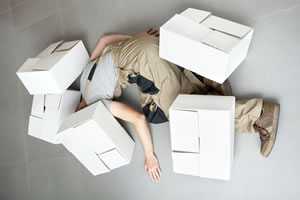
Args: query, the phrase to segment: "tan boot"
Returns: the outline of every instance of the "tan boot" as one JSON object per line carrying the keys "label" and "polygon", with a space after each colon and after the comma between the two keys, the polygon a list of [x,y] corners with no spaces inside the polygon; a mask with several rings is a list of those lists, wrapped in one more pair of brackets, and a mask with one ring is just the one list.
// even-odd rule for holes
{"label": "tan boot", "polygon": [[255,122],[254,127],[259,133],[261,142],[261,154],[265,157],[269,156],[275,143],[278,125],[279,113],[280,108],[279,104],[277,104],[269,102],[263,102],[263,106],[261,115],[257,121]]}

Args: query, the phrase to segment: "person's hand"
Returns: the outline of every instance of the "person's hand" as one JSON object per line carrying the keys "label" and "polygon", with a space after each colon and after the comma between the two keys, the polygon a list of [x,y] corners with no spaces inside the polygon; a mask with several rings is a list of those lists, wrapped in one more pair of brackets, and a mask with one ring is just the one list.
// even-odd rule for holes
{"label": "person's hand", "polygon": [[142,36],[140,37],[148,36],[159,37],[159,30],[152,28],[148,29],[147,31],[135,34],[135,36]]}
{"label": "person's hand", "polygon": [[76,112],[86,107],[87,105],[87,104],[83,98],[80,103],[77,107],[75,111]]}
{"label": "person's hand", "polygon": [[158,37],[159,37],[159,30],[152,28],[151,28],[147,30],[147,34],[151,36]]}
{"label": "person's hand", "polygon": [[160,179],[160,175],[161,173],[159,163],[154,153],[152,153],[145,156],[145,170],[148,174],[153,182],[158,183]]}

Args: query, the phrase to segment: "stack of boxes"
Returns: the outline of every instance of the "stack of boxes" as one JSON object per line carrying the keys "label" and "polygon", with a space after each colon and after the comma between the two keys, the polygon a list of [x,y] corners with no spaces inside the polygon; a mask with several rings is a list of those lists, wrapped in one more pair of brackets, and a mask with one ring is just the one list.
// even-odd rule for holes
{"label": "stack of boxes", "polygon": [[29,135],[53,144],[62,144],[94,175],[98,175],[127,164],[130,162],[134,147],[134,142],[101,102],[90,106],[80,111],[75,113],[75,111],[80,102],[81,96],[80,91],[67,90],[68,88],[79,76],[88,62],[89,56],[83,42],[78,40],[67,42],[61,41],[52,44],[35,57],[27,59],[17,72],[18,76],[28,91],[33,97],[31,113],[29,117],[28,132]]}
{"label": "stack of boxes", "polygon": [[193,95],[179,95],[170,108],[170,126],[172,153],[173,165],[174,172],[189,175],[218,179],[230,180],[231,168],[233,158],[234,136],[234,124],[235,98],[230,96]]}
{"label": "stack of boxes", "polygon": [[[229,180],[231,175],[231,167],[233,159],[234,139],[234,127],[235,97],[191,95],[179,95],[169,110],[173,167],[173,171],[177,173],[224,180]],[[239,24],[211,14],[210,12],[189,8],[179,14],[177,14],[160,27],[160,35],[159,54],[161,58],[187,69],[207,78],[222,84],[241,63],[246,57],[253,33],[253,29],[247,26]]]}

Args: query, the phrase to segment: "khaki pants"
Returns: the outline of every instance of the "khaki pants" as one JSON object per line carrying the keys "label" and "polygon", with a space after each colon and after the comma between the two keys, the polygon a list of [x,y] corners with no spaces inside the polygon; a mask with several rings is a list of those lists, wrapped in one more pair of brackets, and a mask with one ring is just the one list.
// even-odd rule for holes
{"label": "khaki pants", "polygon": [[[203,78],[203,80],[197,79],[190,71],[186,70],[183,72],[175,65],[164,60],[159,57],[159,43],[158,39],[151,37],[133,37],[131,39],[108,46],[105,51],[111,51],[113,55],[114,61],[118,67],[119,84],[124,88],[128,85],[128,75],[135,73],[139,74],[148,79],[151,80],[160,91],[158,94],[153,95],[141,93],[141,105],[142,107],[148,104],[152,104],[159,106],[168,118],[168,111],[171,104],[180,93],[189,94],[199,94],[231,95],[231,88],[225,84],[219,84],[213,81]],[[236,105],[235,121],[236,133],[243,133],[247,132],[254,133],[255,131],[253,126],[255,122],[259,117],[262,109],[262,99],[252,99],[248,100],[237,100]]]}
{"label": "khaki pants", "polygon": [[254,126],[253,126],[255,122],[259,117],[261,113],[263,104],[263,100],[261,99],[250,99],[248,100],[238,100],[236,101],[235,112],[235,132],[238,133],[256,133]]}

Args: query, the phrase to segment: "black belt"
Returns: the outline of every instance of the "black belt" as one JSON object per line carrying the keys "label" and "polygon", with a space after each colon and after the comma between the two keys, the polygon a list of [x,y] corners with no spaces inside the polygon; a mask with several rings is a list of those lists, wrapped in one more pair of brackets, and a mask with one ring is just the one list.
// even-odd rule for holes
{"label": "black belt", "polygon": [[92,68],[89,73],[88,78],[89,81],[91,81],[94,75],[97,65],[98,62],[95,62]]}

